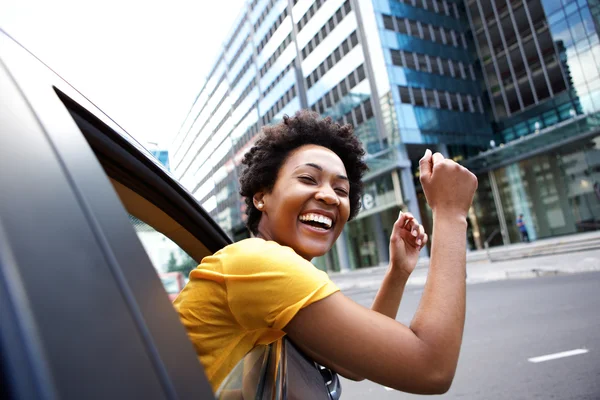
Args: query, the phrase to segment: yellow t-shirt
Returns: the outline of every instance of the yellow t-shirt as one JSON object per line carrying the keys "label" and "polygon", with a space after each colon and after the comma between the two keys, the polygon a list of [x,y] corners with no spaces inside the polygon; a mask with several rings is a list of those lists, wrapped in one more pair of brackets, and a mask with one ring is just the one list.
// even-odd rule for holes
{"label": "yellow t-shirt", "polygon": [[275,242],[252,238],[229,245],[213,255],[204,258],[199,266],[190,273],[190,280],[174,303],[212,386],[215,391],[233,368],[249,351],[257,345],[272,343],[285,335],[283,329],[293,318],[299,310],[334,293],[339,290],[324,272],[319,270],[312,264],[295,253],[291,248],[279,245]]}

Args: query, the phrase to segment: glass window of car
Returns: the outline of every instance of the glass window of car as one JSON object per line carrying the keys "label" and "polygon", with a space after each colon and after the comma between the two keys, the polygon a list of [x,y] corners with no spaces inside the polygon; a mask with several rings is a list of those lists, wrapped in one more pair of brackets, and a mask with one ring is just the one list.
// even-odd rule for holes
{"label": "glass window of car", "polygon": [[186,277],[190,270],[199,264],[174,242],[162,233],[146,223],[130,214],[129,219],[133,226],[138,237],[150,259],[157,272],[161,273],[170,272],[182,272]]}

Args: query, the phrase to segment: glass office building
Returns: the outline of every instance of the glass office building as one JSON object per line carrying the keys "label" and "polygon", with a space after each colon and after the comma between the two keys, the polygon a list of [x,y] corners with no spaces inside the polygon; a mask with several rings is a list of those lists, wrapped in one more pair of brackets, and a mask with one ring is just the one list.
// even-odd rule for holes
{"label": "glass office building", "polygon": [[390,0],[253,0],[247,2],[224,43],[223,48],[171,147],[171,167],[175,174],[227,232],[236,240],[249,236],[244,226],[245,204],[239,196],[238,178],[243,154],[252,146],[262,126],[274,123],[302,108],[310,108],[341,123],[351,123],[366,148],[370,170],[366,178],[362,212],[347,226],[331,253],[314,262],[321,268],[331,270],[358,268],[388,263],[388,236],[400,209],[408,210],[418,216],[425,214],[416,173],[419,159],[427,147],[449,154],[476,153],[487,146],[493,136],[485,89],[483,85],[464,4],[453,0],[396,1]]}
{"label": "glass office building", "polygon": [[428,147],[463,163],[477,173],[481,184],[469,217],[469,248],[482,248],[487,238],[492,246],[518,241],[515,219],[522,213],[532,239],[597,229],[600,209],[598,134],[600,91],[599,3],[592,0],[249,0],[237,19],[207,79],[171,147],[171,169],[235,240],[249,236],[244,227],[244,204],[237,193],[240,162],[262,128],[302,108],[310,108],[341,123],[351,123],[366,147],[370,170],[366,178],[362,212],[348,225],[333,250],[315,264],[331,270],[386,264],[389,255],[387,238],[400,208],[415,213],[430,231],[430,217],[418,180],[418,160]]}
{"label": "glass office building", "polygon": [[149,148],[150,153],[168,170],[170,170],[169,157],[169,155],[168,150],[150,149]]}
{"label": "glass office building", "polygon": [[535,239],[599,229],[600,225],[600,155],[599,151],[600,57],[598,6],[597,1],[541,0],[518,1],[512,0],[470,0],[465,3],[483,73],[484,84],[489,97],[497,139],[495,147],[464,162],[467,166],[478,174],[480,185],[470,220],[474,233],[471,245],[480,248],[485,240],[491,238],[490,245],[498,245],[519,242],[519,235],[515,220],[522,214],[531,238]]}

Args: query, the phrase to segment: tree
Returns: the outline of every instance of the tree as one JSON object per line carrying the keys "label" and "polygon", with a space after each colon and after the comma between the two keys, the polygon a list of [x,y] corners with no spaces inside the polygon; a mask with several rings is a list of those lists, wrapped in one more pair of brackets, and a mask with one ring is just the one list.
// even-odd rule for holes
{"label": "tree", "polygon": [[170,253],[170,257],[167,264],[167,272],[180,272],[186,277],[188,277],[190,272],[199,264],[187,254],[183,250],[179,249],[179,259],[182,261],[178,264],[173,252]]}
{"label": "tree", "polygon": [[168,272],[172,272],[172,268],[173,269],[177,267],[177,261],[173,252],[170,252],[170,257],[167,263],[167,270]]}

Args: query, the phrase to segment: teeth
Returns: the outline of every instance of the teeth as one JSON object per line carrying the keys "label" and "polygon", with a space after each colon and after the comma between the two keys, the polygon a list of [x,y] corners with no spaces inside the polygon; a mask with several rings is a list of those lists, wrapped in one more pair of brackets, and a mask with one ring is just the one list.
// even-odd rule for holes
{"label": "teeth", "polygon": [[329,228],[332,226],[333,221],[329,218],[325,216],[317,214],[311,213],[303,215],[302,215],[298,218],[302,221],[313,221],[318,222],[323,224]]}

